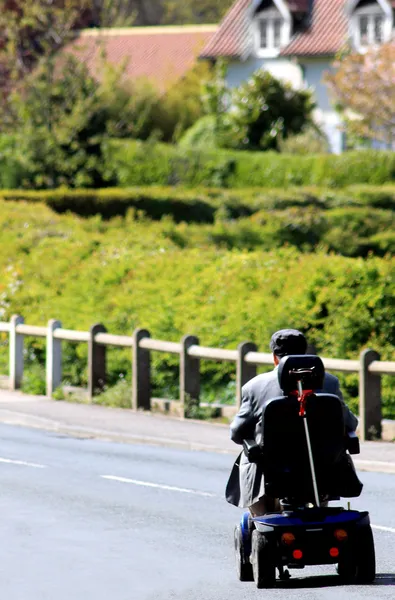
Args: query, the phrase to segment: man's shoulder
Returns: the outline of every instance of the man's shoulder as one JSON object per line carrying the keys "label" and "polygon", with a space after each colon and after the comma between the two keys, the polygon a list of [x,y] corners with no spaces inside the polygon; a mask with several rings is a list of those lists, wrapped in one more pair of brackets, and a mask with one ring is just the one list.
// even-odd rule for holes
{"label": "man's shoulder", "polygon": [[324,387],[332,387],[330,388],[336,387],[339,385],[339,381],[338,378],[330,373],[326,372],[325,375],[324,383]]}
{"label": "man's shoulder", "polygon": [[258,375],[246,383],[243,387],[243,394],[247,394],[253,392],[255,393],[265,388],[274,382],[278,384],[278,380],[277,369],[272,370],[272,371]]}

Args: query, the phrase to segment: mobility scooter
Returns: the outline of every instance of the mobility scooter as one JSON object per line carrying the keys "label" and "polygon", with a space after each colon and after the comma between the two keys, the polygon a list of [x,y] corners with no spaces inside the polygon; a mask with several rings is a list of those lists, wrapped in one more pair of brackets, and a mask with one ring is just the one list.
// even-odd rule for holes
{"label": "mobility scooter", "polygon": [[[278,367],[279,385],[285,395],[269,401],[263,408],[261,424],[262,441],[258,445],[255,441],[245,440],[243,446],[249,461],[257,463],[264,477],[265,493],[280,500],[281,511],[254,518],[248,512],[243,515],[240,523],[235,529],[235,547],[238,578],[242,581],[254,581],[258,589],[275,587],[277,571],[280,580],[289,579],[289,569],[302,569],[310,565],[334,564],[343,583],[372,583],[375,578],[375,555],[374,542],[368,513],[339,507],[328,507],[328,501],[359,495],[361,489],[349,454],[359,454],[359,441],[355,433],[346,433],[341,402],[336,395],[313,392],[322,389],[325,373],[324,365],[318,356],[284,356]],[[353,478],[357,480],[357,493],[349,485]]]}

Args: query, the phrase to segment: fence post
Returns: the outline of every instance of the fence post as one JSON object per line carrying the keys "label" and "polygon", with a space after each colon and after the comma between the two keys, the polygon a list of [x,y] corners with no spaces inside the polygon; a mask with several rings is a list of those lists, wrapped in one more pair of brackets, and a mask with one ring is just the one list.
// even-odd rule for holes
{"label": "fence post", "polygon": [[90,330],[90,338],[88,346],[88,390],[89,400],[91,401],[96,394],[104,390],[106,382],[106,346],[98,344],[95,341],[96,334],[101,333],[106,333],[107,330],[103,324],[94,324]]}
{"label": "fence post", "polygon": [[46,395],[51,398],[56,388],[61,384],[62,376],[62,357],[61,340],[55,339],[53,334],[56,329],[61,328],[61,322],[52,318],[48,323],[48,326],[46,342]]}
{"label": "fence post", "polygon": [[241,392],[243,385],[257,375],[257,366],[252,364],[246,363],[244,359],[249,352],[256,352],[257,348],[256,344],[249,342],[243,342],[238,345],[238,355],[236,373],[236,405],[238,410],[241,405]]}
{"label": "fence post", "polygon": [[19,315],[13,315],[10,320],[9,343],[9,388],[14,391],[20,388],[22,384],[24,365],[23,349],[24,343],[23,335],[17,334],[16,329],[17,325],[24,323],[23,317]]}
{"label": "fence post", "polygon": [[136,329],[133,334],[133,348],[132,371],[132,409],[137,410],[142,409],[147,411],[151,411],[151,364],[150,351],[146,349],[140,348],[139,344],[142,339],[151,337],[149,331],[142,329]]}
{"label": "fence post", "polygon": [[189,356],[188,351],[189,348],[194,345],[199,345],[199,340],[196,336],[186,335],[181,339],[180,368],[180,398],[182,413],[185,418],[189,418],[191,409],[199,406],[200,388],[200,359]]}
{"label": "fence post", "polygon": [[360,369],[359,392],[360,433],[362,441],[373,439],[381,439],[382,431],[381,380],[381,375],[372,373],[368,370],[369,366],[373,361],[380,360],[380,355],[373,350],[367,349],[360,354]]}

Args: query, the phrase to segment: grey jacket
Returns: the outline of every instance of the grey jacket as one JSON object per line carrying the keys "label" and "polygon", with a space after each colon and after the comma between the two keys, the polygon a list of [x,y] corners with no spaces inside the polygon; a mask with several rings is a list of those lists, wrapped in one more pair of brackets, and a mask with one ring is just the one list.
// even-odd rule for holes
{"label": "grey jacket", "polygon": [[[283,394],[278,382],[278,369],[276,368],[271,372],[259,375],[248,382],[242,389],[242,403],[239,411],[230,426],[231,438],[236,444],[242,444],[244,439],[255,439],[259,444],[260,440],[260,427],[259,423],[265,403],[270,400]],[[264,483],[262,471],[259,465],[249,462],[243,451],[237,459],[233,467],[226,489],[226,498],[229,503],[242,508],[248,507],[258,501],[260,497],[264,495]],[[358,420],[345,404],[339,385],[338,378],[326,372],[322,391],[338,396],[343,406],[345,426],[348,431],[356,431]]]}

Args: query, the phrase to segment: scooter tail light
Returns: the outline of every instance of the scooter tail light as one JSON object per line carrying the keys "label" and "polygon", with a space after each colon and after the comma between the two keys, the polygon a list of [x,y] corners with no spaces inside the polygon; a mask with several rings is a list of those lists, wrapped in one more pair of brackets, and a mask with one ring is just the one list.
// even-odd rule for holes
{"label": "scooter tail light", "polygon": [[292,545],[295,541],[295,536],[293,533],[287,532],[285,533],[283,533],[281,537],[281,540],[284,545]]}
{"label": "scooter tail light", "polygon": [[348,537],[348,532],[343,529],[338,529],[334,531],[334,537],[340,542],[346,541]]}

